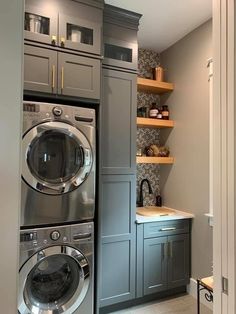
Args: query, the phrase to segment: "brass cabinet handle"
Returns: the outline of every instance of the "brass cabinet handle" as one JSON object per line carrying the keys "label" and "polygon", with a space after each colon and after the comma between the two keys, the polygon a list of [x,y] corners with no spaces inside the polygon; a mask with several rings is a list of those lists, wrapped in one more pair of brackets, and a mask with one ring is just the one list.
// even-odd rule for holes
{"label": "brass cabinet handle", "polygon": [[55,65],[53,65],[52,68],[52,89],[56,88],[55,87]]}
{"label": "brass cabinet handle", "polygon": [[173,249],[172,242],[168,242],[168,252],[169,250],[168,256],[171,258],[173,258]]}
{"label": "brass cabinet handle", "polygon": [[168,258],[168,243],[164,243],[163,246],[164,244],[164,258],[162,259]]}
{"label": "brass cabinet handle", "polygon": [[62,67],[61,70],[61,90],[65,89],[64,88],[64,67]]}
{"label": "brass cabinet handle", "polygon": [[164,228],[162,228],[158,231],[172,231],[176,230],[176,227],[168,227]]}

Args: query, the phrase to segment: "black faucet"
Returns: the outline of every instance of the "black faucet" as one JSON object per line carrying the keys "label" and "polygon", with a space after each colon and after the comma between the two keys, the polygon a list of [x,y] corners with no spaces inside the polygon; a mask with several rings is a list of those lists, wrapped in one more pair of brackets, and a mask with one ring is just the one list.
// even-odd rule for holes
{"label": "black faucet", "polygon": [[149,194],[152,194],[153,193],[152,190],[150,183],[148,179],[144,179],[141,181],[140,188],[139,199],[137,203],[138,208],[139,207],[143,207],[143,185],[145,181],[148,185],[149,190]]}

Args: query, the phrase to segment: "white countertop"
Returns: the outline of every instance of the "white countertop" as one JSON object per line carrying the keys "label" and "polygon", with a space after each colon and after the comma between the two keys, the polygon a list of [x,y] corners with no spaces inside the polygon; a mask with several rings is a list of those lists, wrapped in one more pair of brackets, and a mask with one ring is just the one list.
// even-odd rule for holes
{"label": "white countertop", "polygon": [[144,216],[137,214],[136,215],[136,223],[138,224],[152,222],[162,221],[166,221],[182,219],[190,219],[194,218],[194,215],[188,212],[178,210],[171,208],[170,209],[175,211],[176,214],[169,215],[163,216]]}

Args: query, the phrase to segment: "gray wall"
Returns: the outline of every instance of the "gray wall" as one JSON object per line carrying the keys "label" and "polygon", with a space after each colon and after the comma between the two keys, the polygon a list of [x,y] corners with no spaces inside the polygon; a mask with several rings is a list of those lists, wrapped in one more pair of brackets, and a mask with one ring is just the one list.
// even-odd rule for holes
{"label": "gray wall", "polygon": [[0,143],[1,147],[0,162],[0,172],[1,176],[0,193],[1,204],[0,213],[0,250],[1,254],[0,263],[0,312],[6,314],[15,314],[17,311],[17,290],[18,258],[18,241],[20,189],[20,165],[19,161],[20,151],[20,112],[22,101],[22,54],[23,36],[22,32],[23,24],[23,0],[0,0],[0,36],[1,40],[0,55],[0,121]]}
{"label": "gray wall", "polygon": [[179,209],[188,210],[195,215],[192,228],[192,277],[195,278],[210,275],[212,270],[212,229],[208,224],[208,219],[203,215],[209,211],[209,130],[209,93],[207,59],[212,57],[212,26],[211,21],[208,21],[169,48],[161,54],[161,63],[163,67],[167,69],[166,76],[166,80],[175,83],[175,90],[166,99],[166,103],[169,107],[171,116],[176,122],[175,128],[170,132],[164,130],[164,137],[171,150],[171,154],[177,159],[173,166],[166,166],[161,167],[161,175],[162,193],[165,205]]}

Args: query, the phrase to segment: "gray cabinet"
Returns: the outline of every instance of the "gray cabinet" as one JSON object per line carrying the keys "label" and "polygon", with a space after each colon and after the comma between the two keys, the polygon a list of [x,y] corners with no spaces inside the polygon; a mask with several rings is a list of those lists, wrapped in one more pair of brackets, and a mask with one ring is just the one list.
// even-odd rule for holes
{"label": "gray cabinet", "polygon": [[48,93],[57,93],[57,52],[51,50],[25,45],[24,56],[24,89],[27,90],[43,92]]}
{"label": "gray cabinet", "polygon": [[101,111],[101,147],[101,174],[133,174],[136,170],[136,162],[135,158],[136,146],[136,107],[137,87],[136,82],[137,78],[136,74],[128,73],[107,69],[103,69],[103,73],[102,77],[103,81],[103,91],[102,97],[103,99]]}
{"label": "gray cabinet", "polygon": [[143,285],[144,289],[144,295],[157,292],[162,291],[167,289],[167,258],[166,253],[167,241],[167,237],[161,237],[157,238],[146,239],[144,242],[144,265],[143,269],[144,273],[144,281]]}
{"label": "gray cabinet", "polygon": [[189,236],[190,224],[189,220],[180,220],[176,221],[172,221],[148,223],[137,226],[137,297],[140,297],[154,293],[187,285],[189,283],[190,273],[190,245]]}
{"label": "gray cabinet", "polygon": [[25,39],[32,41],[36,44],[39,43],[61,47],[99,55],[101,54],[101,40],[102,18],[102,12],[103,4],[91,0],[75,2],[77,1],[51,0],[52,1],[44,0],[26,0],[25,5]]}
{"label": "gray cabinet", "polygon": [[99,292],[100,298],[99,303],[101,308],[116,303],[127,301],[135,297],[135,248],[136,244],[135,239],[135,193],[136,179],[135,175],[104,175],[101,179],[100,188],[99,217],[99,221],[101,233],[101,246],[100,267],[99,271],[100,275],[100,281]]}
{"label": "gray cabinet", "polygon": [[83,51],[95,54],[100,54],[101,50],[101,24],[92,22],[94,20],[87,20],[83,18],[80,18],[63,14],[59,14],[59,30],[60,46],[65,47],[70,49]]}
{"label": "gray cabinet", "polygon": [[[106,17],[108,6],[113,12],[111,18],[107,16],[104,26],[104,35],[110,37],[105,41],[113,46],[108,49],[109,58],[104,58],[102,74],[102,87],[101,102],[99,113],[99,170],[98,231],[98,259],[97,280],[98,284],[97,293],[97,312],[108,312],[111,305],[134,299],[136,294],[136,227],[135,223],[136,217],[136,113],[137,91],[137,63],[133,62],[133,67],[121,65],[131,63],[135,60],[132,50],[126,55],[127,50],[117,49],[113,50],[114,45],[124,44],[124,47],[137,49],[137,26],[140,15],[121,9],[105,5]],[[123,24],[121,33],[116,30],[115,43],[111,39],[110,33],[105,35],[108,29]],[[125,35],[130,33],[128,25],[130,21],[132,25],[132,38]],[[113,58],[119,58],[114,63],[104,62]],[[120,39],[116,36],[119,33]]]}
{"label": "gray cabinet", "polygon": [[94,99],[100,99],[100,60],[90,58],[81,56],[64,53],[49,49],[25,45],[24,62],[24,88],[25,90],[42,92],[56,94]]}
{"label": "gray cabinet", "polygon": [[126,68],[135,70],[137,67],[138,47],[137,43],[132,43],[109,37],[104,37],[104,57],[103,64],[117,67],[122,68]]}
{"label": "gray cabinet", "polygon": [[137,35],[137,31],[141,15],[136,13],[122,10],[115,7],[109,5],[105,5],[104,12],[104,57],[103,64],[111,66],[118,68],[128,69],[132,71],[136,71],[137,69],[138,50]]}
{"label": "gray cabinet", "polygon": [[26,0],[25,3],[25,13],[24,34],[24,38],[31,41],[44,43],[45,44],[56,45],[57,41],[57,32],[58,16],[57,12],[53,6],[53,5],[49,3],[45,6],[40,0],[40,5],[38,1]]}
{"label": "gray cabinet", "polygon": [[100,99],[100,60],[85,57],[64,53],[58,53],[58,72],[59,70],[58,85],[59,85],[58,94],[66,95],[75,96],[94,99]]}
{"label": "gray cabinet", "polygon": [[170,236],[168,238],[169,251],[168,268],[168,288],[173,288],[185,285],[189,283],[190,269],[190,263],[189,234],[182,234],[178,235]]}

